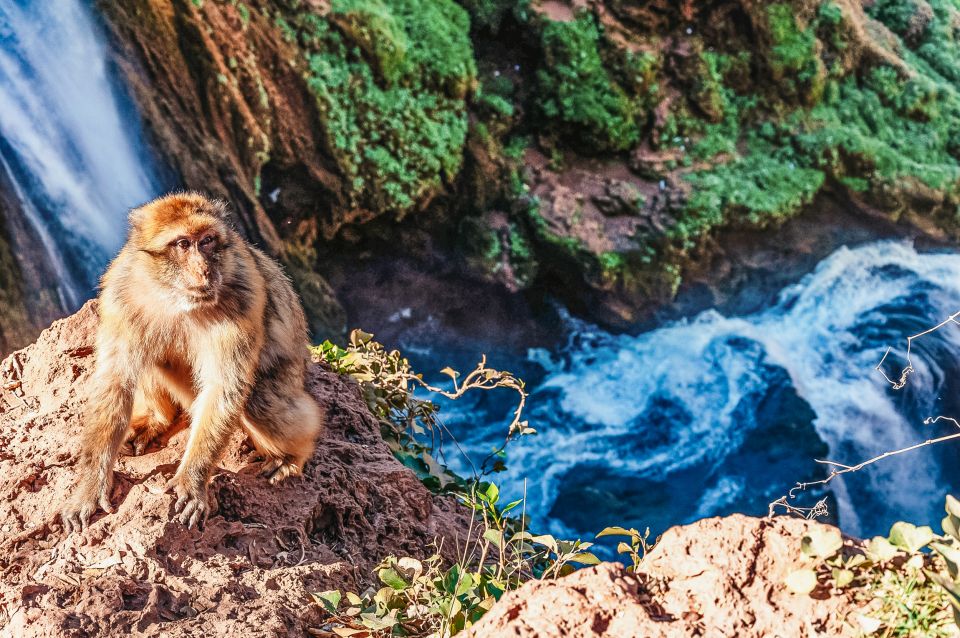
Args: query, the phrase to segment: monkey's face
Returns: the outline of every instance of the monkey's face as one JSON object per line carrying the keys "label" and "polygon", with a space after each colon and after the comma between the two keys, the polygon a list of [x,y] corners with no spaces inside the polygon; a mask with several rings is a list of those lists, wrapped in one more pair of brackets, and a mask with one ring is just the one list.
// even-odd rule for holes
{"label": "monkey's face", "polygon": [[[130,245],[139,252],[150,256],[138,271],[140,277],[148,277],[146,283],[161,295],[170,310],[188,312],[217,304],[221,295],[221,290],[233,264],[231,242],[234,235],[227,223],[226,205],[194,193],[183,193],[161,198],[132,211],[130,215],[131,226]],[[150,294],[145,287],[143,294]]]}
{"label": "monkey's face", "polygon": [[200,307],[217,302],[222,282],[221,256],[224,245],[224,239],[215,227],[200,228],[188,233],[180,234],[169,241],[165,254],[167,264],[163,271],[166,283],[178,291],[188,307]]}

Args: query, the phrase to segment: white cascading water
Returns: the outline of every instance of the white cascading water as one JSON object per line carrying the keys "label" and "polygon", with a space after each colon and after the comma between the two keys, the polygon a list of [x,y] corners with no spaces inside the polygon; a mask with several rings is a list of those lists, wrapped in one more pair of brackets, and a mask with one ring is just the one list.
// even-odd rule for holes
{"label": "white cascading water", "polygon": [[103,35],[83,0],[0,0],[0,168],[13,184],[14,195],[48,253],[47,259],[58,276],[64,310],[73,310],[92,294],[100,272],[124,240],[127,210],[150,199],[158,191],[148,156],[144,153],[135,117],[111,78]]}
{"label": "white cascading water", "polygon": [[[914,343],[915,370],[906,389],[894,393],[875,368],[888,345],[895,348],[888,361],[888,375],[899,375],[905,338],[936,324],[960,308],[960,254],[921,254],[907,243],[881,242],[835,252],[799,283],[782,291],[776,303],[764,312],[728,318],[712,310],[637,336],[613,335],[572,318],[569,342],[557,352],[533,351],[529,360],[545,371],[531,386],[529,418],[539,434],[508,446],[507,473],[497,479],[512,497],[520,493],[526,477],[527,511],[540,515],[540,524],[559,534],[582,534],[625,521],[658,527],[734,511],[765,514],[765,505],[799,481],[823,476],[813,456],[849,464],[950,431],[951,424],[922,425],[923,418],[939,414],[960,418],[960,377],[960,326],[951,326]],[[950,490],[958,447],[947,442],[940,451],[924,450],[874,464],[853,477],[830,485],[840,523],[848,533],[882,533],[896,519],[939,522],[945,493]],[[448,410],[448,423],[476,459],[489,451],[503,432],[502,406],[490,410],[490,427],[478,429],[474,405]],[[801,493],[798,504],[813,505],[814,495]]]}

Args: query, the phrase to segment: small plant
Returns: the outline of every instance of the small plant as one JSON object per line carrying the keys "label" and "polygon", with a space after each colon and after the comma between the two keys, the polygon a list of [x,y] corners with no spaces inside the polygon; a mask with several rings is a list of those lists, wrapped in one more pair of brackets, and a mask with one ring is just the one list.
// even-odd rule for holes
{"label": "small plant", "polygon": [[[512,389],[520,396],[504,445],[513,437],[534,432],[521,417],[526,397],[523,382],[508,372],[488,369],[485,358],[466,376],[446,367],[442,372],[452,378],[453,390],[445,390],[426,383],[397,351],[388,351],[368,333],[354,330],[345,349],[328,341],[312,349],[313,356],[338,373],[352,376],[359,384],[369,408],[380,420],[385,438],[399,460],[416,471],[427,486],[453,494],[472,514],[464,546],[457,548],[455,562],[445,562],[441,543],[428,558],[388,556],[376,568],[377,585],[361,593],[332,590],[313,594],[314,601],[330,616],[330,630],[338,636],[451,636],[475,624],[505,592],[515,590],[528,580],[556,578],[569,574],[578,565],[599,564],[590,542],[562,540],[548,534],[534,534],[528,531],[523,498],[503,504],[498,486],[475,476],[470,482],[454,474],[432,457],[436,439],[444,431],[434,402],[413,396],[416,387],[454,400],[469,390]],[[619,544],[621,553],[627,554],[635,571],[650,547],[649,534],[621,528],[606,528],[597,536],[626,535],[630,541]],[[491,456],[491,470],[503,469],[503,446]]]}
{"label": "small plant", "polygon": [[381,344],[373,340],[373,334],[355,330],[350,333],[348,347],[343,348],[328,341],[311,349],[313,357],[331,367],[334,371],[354,378],[359,384],[365,400],[372,413],[380,420],[382,434],[398,460],[414,471],[429,488],[438,491],[457,484],[462,492],[469,485],[435,460],[434,453],[440,450],[446,430],[437,418],[438,406],[433,401],[416,397],[413,392],[417,388],[454,400],[473,390],[508,389],[518,393],[518,401],[503,444],[484,459],[480,467],[480,475],[504,470],[504,447],[512,437],[536,433],[522,417],[527,395],[522,381],[509,372],[487,368],[485,355],[474,370],[464,375],[448,367],[441,371],[452,379],[453,391],[428,384],[421,374],[413,371],[408,360],[395,350],[389,351]]}
{"label": "small plant", "polygon": [[786,587],[797,594],[808,594],[819,589],[847,590],[862,607],[850,620],[864,633],[883,637],[904,636],[956,636],[960,622],[960,502],[948,495],[942,536],[935,534],[930,527],[900,521],[893,525],[887,537],[878,536],[860,545],[842,539],[838,530],[818,528],[802,539],[801,550],[808,565],[790,572],[785,581]]}
{"label": "small plant", "polygon": [[474,511],[478,529],[471,528],[469,542],[457,562],[445,568],[439,549],[426,560],[404,557],[389,556],[377,567],[377,578],[382,586],[370,588],[361,594],[333,590],[313,594],[314,600],[330,615],[335,633],[342,636],[391,635],[420,636],[451,636],[473,625],[507,592],[534,578],[554,578],[571,573],[574,564],[595,565],[600,560],[588,550],[592,543],[558,540],[550,535],[533,535],[523,529],[526,519],[507,515],[524,501],[518,500],[499,506],[499,489],[492,483],[476,484],[469,494],[458,495],[462,502]]}
{"label": "small plant", "polygon": [[636,573],[645,557],[654,546],[654,542],[650,540],[650,529],[646,528],[642,534],[634,528],[625,528],[613,526],[606,528],[597,534],[597,538],[608,536],[620,536],[629,538],[628,542],[622,541],[618,543],[617,550],[618,554],[625,555],[631,562],[627,569]]}

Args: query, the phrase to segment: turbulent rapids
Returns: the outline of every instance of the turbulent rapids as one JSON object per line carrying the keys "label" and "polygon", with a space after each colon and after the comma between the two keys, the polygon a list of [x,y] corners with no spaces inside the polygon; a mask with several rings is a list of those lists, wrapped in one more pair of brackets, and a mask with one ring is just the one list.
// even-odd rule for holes
{"label": "turbulent rapids", "polygon": [[[739,511],[759,514],[796,482],[822,478],[826,472],[813,459],[825,458],[849,464],[950,431],[951,424],[923,425],[923,418],[935,415],[960,416],[958,363],[960,328],[951,325],[914,343],[913,358],[916,370],[906,388],[896,393],[875,369],[888,346],[895,348],[885,363],[889,375],[899,375],[907,337],[936,324],[960,308],[960,254],[922,254],[906,243],[882,242],[835,252],[802,281],[782,291],[774,306],[753,315],[726,317],[713,310],[636,336],[616,336],[569,318],[566,344],[555,351],[535,350],[521,363],[531,383],[531,423],[541,433],[510,446],[506,481],[512,493],[527,492],[529,510],[546,514],[542,521],[559,533],[589,534],[608,524],[650,525],[655,531],[702,517]],[[939,521],[944,494],[957,484],[953,471],[959,451],[949,443],[885,461],[831,483],[831,512],[848,533],[883,533],[893,520]],[[461,407],[448,423],[475,456],[486,453],[502,434],[504,406],[487,402]],[[797,503],[811,505],[822,493],[802,493]],[[478,409],[490,425],[478,429]]]}

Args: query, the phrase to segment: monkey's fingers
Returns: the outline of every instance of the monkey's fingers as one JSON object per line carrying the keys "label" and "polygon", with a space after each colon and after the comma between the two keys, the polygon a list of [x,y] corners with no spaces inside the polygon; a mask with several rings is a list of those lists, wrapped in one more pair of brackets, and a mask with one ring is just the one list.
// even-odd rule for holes
{"label": "monkey's fingers", "polygon": [[91,507],[86,506],[81,509],[79,516],[80,518],[80,528],[81,530],[85,529],[89,526],[90,520],[95,510]]}
{"label": "monkey's fingers", "polygon": [[196,498],[188,498],[179,500],[175,505],[175,508],[179,513],[176,519],[189,528],[191,528],[199,523],[205,522],[207,508],[206,504]]}
{"label": "monkey's fingers", "polygon": [[98,505],[107,513],[115,513],[115,508],[111,505],[109,494],[105,493],[100,495],[98,501]]}
{"label": "monkey's fingers", "polygon": [[64,511],[61,514],[61,519],[65,533],[69,535],[75,531],[79,531],[79,520],[76,512]]}
{"label": "monkey's fingers", "polygon": [[283,464],[282,459],[276,458],[267,458],[262,464],[258,474],[260,477],[271,478]]}
{"label": "monkey's fingers", "polygon": [[71,508],[62,512],[61,517],[65,531],[68,535],[74,532],[80,532],[88,527],[92,516],[96,510],[96,504],[88,504],[75,508]]}
{"label": "monkey's fingers", "polygon": [[301,475],[301,468],[295,463],[286,462],[281,459],[272,459],[264,463],[258,475],[268,478],[271,485],[275,484],[289,477]]}

